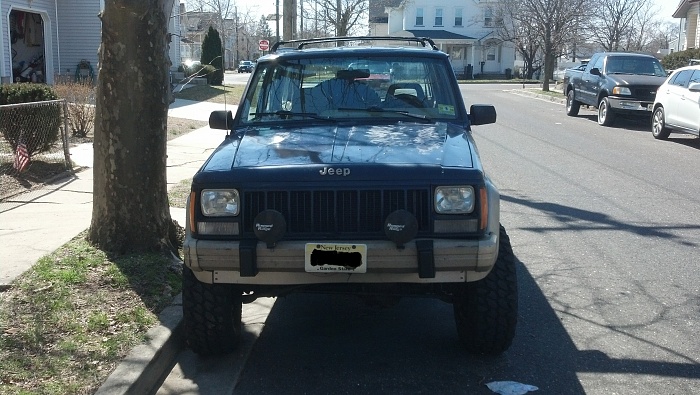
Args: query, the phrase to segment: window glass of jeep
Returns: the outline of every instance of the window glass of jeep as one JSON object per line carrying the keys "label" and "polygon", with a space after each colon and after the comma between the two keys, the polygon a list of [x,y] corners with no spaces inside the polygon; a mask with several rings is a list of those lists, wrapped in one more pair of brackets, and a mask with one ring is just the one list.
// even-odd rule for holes
{"label": "window glass of jeep", "polygon": [[[377,121],[385,120],[391,122],[410,119],[408,115],[430,120],[453,120],[458,117],[455,97],[459,94],[447,78],[452,75],[445,62],[429,58],[410,58],[397,62],[382,58],[331,57],[287,60],[261,63],[252,78],[250,88],[241,104],[243,117],[240,122],[244,124],[291,122],[321,122],[330,120]],[[381,74],[378,68],[372,65],[381,65]]]}

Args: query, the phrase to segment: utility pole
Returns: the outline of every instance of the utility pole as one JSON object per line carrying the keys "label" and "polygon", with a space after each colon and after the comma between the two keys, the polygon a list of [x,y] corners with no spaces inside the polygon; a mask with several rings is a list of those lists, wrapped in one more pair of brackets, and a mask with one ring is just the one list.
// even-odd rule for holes
{"label": "utility pole", "polygon": [[236,62],[240,62],[239,51],[239,39],[240,41],[239,32],[239,22],[237,10],[237,6],[234,6],[234,15],[235,27],[234,25],[235,31],[235,58],[233,62],[232,67],[235,68],[236,66]]}
{"label": "utility pole", "polygon": [[280,33],[279,22],[280,18],[279,5],[279,0],[276,0],[276,41],[279,42],[280,40]]}
{"label": "utility pole", "polygon": [[284,20],[283,29],[283,40],[293,40],[296,36],[296,0],[283,0],[283,16]]}

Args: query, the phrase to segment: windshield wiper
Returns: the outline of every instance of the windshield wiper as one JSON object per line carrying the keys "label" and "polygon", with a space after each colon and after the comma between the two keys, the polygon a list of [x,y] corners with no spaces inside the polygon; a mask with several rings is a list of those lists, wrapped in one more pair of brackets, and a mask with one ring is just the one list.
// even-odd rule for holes
{"label": "windshield wiper", "polygon": [[293,112],[285,110],[279,110],[274,112],[258,112],[249,114],[256,117],[261,116],[277,116],[281,118],[284,117],[291,117],[295,116],[311,118],[321,120],[328,121],[336,123],[338,120],[328,117],[319,115],[315,113],[299,112]]}
{"label": "windshield wiper", "polygon": [[426,123],[433,123],[434,121],[430,118],[424,115],[420,114],[416,114],[403,110],[397,110],[387,109],[380,107],[376,106],[372,106],[367,108],[338,108],[338,111],[352,111],[367,112],[371,113],[373,112],[386,113],[397,114],[405,116],[411,118],[420,120]]}

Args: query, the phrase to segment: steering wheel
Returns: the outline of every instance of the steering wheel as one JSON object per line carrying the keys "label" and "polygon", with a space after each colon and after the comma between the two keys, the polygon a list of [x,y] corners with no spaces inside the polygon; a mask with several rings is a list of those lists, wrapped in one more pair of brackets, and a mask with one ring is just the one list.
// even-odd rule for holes
{"label": "steering wheel", "polygon": [[422,108],[424,107],[424,103],[420,99],[413,95],[402,93],[404,94],[400,94],[394,95],[395,98],[413,107],[418,108]]}

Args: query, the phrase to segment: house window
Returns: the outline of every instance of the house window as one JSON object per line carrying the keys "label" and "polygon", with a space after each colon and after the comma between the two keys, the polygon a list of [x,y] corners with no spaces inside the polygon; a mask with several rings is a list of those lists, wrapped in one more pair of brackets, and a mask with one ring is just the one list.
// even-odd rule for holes
{"label": "house window", "polygon": [[417,8],[416,11],[415,25],[418,26],[422,26],[424,25],[423,16],[423,8]]}
{"label": "house window", "polygon": [[496,60],[496,48],[492,46],[492,47],[489,48],[487,54],[487,59],[488,61],[492,61]]}
{"label": "house window", "polygon": [[493,25],[493,12],[491,8],[486,8],[484,12],[484,26],[487,27],[492,27]]}
{"label": "house window", "polygon": [[456,8],[455,11],[455,18],[454,23],[455,27],[462,27],[463,25],[463,9],[461,8]]}
{"label": "house window", "polygon": [[441,8],[436,8],[435,12],[435,16],[434,25],[437,26],[443,26],[443,9]]}

